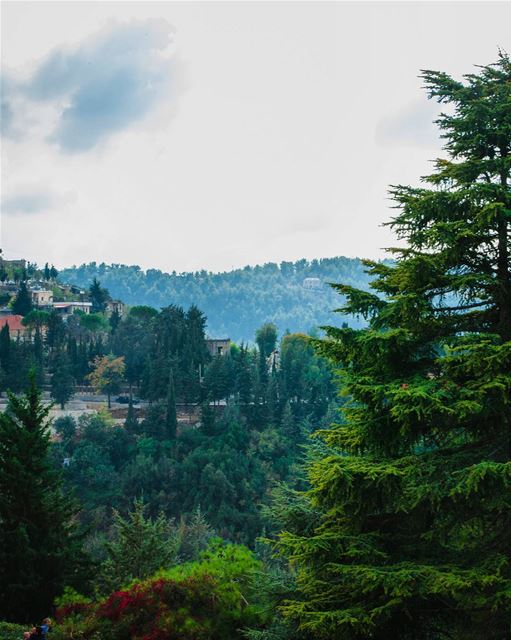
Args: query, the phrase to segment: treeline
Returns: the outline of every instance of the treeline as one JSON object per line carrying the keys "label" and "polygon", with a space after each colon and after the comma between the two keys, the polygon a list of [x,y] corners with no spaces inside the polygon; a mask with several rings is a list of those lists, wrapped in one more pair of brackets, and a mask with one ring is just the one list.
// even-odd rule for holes
{"label": "treeline", "polygon": [[[284,336],[278,346],[275,328],[267,324],[257,332],[257,348],[232,345],[228,354],[205,358],[200,332],[197,353],[205,361],[203,377],[189,367],[192,360],[185,358],[179,367],[178,351],[162,348],[161,332],[180,325],[167,324],[171,312],[186,321],[187,314],[168,309],[154,315],[152,322],[143,324],[150,356],[147,367],[134,375],[133,383],[140,381],[140,394],[152,400],[142,415],[130,402],[124,425],[113,425],[107,414],[82,416],[77,422],[70,418],[58,418],[54,424],[60,439],[53,447],[56,463],[66,460],[64,478],[83,504],[82,521],[98,533],[106,533],[110,527],[113,507],[125,512],[136,497],[143,496],[149,513],[155,517],[161,510],[167,517],[177,518],[200,509],[213,529],[227,539],[252,544],[263,528],[261,505],[265,503],[274,482],[287,480],[301,455],[308,433],[319,426],[327,424],[334,414],[337,401],[332,369],[326,360],[316,355],[306,335],[294,334]],[[200,420],[198,428],[177,420],[176,400],[184,400],[200,404]],[[118,332],[125,335],[135,316],[138,323],[139,313],[136,309],[119,325]],[[270,359],[279,346],[279,361]],[[152,355],[151,345],[158,345],[160,350]],[[201,317],[194,309],[191,317]]]}
{"label": "treeline", "polygon": [[[195,305],[203,311],[208,319],[207,333],[212,337],[228,337],[237,342],[252,340],[257,328],[267,322],[272,322],[282,331],[309,333],[315,328],[329,323],[331,311],[340,304],[328,283],[341,281],[358,288],[367,289],[369,280],[361,260],[354,258],[336,257],[309,261],[304,259],[294,262],[270,263],[253,267],[249,266],[224,273],[201,271],[190,273],[167,273],[154,269],[143,271],[140,267],[115,264],[109,265],[92,263],[62,270],[59,279],[85,288],[93,278],[98,278],[114,296],[131,305],[147,305],[159,308],[172,304],[186,308]],[[340,321],[348,321],[354,327],[361,326],[360,319],[344,316]],[[311,282],[304,282],[308,278],[318,279]]]}
{"label": "treeline", "polygon": [[[37,384],[49,391],[51,398],[63,408],[72,398],[78,385],[109,396],[123,393],[128,413],[124,425],[114,424],[108,414],[82,416],[77,422],[70,418],[59,418],[54,425],[59,439],[51,447],[57,467],[65,461],[64,478],[83,506],[79,521],[107,538],[114,508],[126,512],[136,497],[144,496],[149,513],[155,516],[160,510],[169,518],[180,518],[200,508],[214,530],[229,539],[252,544],[264,528],[261,508],[274,482],[286,480],[299,457],[307,434],[330,419],[337,402],[332,369],[326,360],[315,355],[310,339],[305,334],[285,334],[279,339],[275,325],[268,323],[257,329],[252,345],[230,343],[222,353],[211,356],[205,336],[206,317],[195,305],[186,310],[172,305],[159,311],[149,306],[133,306],[123,318],[115,310],[108,316],[105,311],[110,294],[95,278],[87,291],[94,313],[76,312],[64,320],[58,311],[30,310],[22,320],[27,332],[23,340],[10,338],[8,323],[0,331],[0,389],[18,393],[28,388],[31,371]],[[200,427],[189,427],[185,419],[178,423],[178,408],[180,404],[196,406]],[[141,411],[138,399],[148,401]],[[17,297],[21,300],[24,290],[21,285]]]}

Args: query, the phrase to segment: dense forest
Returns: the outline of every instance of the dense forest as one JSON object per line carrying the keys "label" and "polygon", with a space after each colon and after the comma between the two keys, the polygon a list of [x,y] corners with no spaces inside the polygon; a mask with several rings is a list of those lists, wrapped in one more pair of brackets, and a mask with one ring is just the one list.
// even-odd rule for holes
{"label": "dense forest", "polygon": [[[96,264],[92,263],[62,270],[60,277],[62,281],[86,287],[94,277],[99,279],[112,295],[131,305],[147,305],[159,308],[173,304],[187,308],[194,304],[203,311],[208,319],[207,333],[212,337],[228,337],[237,342],[253,340],[256,329],[266,322],[273,322],[281,332],[285,331],[310,333],[314,329],[332,321],[331,311],[339,306],[340,300],[327,283],[341,282],[366,290],[370,280],[360,259],[342,257],[306,261],[272,263],[220,273],[203,271],[191,273],[167,273],[154,269],[144,271],[137,266]],[[346,316],[338,319],[356,327],[361,326],[358,318]]]}
{"label": "dense forest", "polygon": [[[9,390],[6,410],[0,414],[0,613],[2,638],[19,639],[26,625],[45,619],[29,637],[59,640],[468,640],[509,640],[511,633],[511,167],[511,59],[502,51],[497,61],[457,80],[439,71],[421,73],[429,97],[449,106],[438,120],[447,153],[419,188],[399,184],[391,189],[397,213],[390,223],[401,243],[390,263],[363,261],[371,277],[371,290],[345,282],[334,285],[343,305],[322,337],[278,331],[267,321],[254,331],[253,346],[231,343],[226,351],[210,353],[206,336],[206,315],[196,306],[133,306],[124,317],[106,313],[109,292],[96,278],[87,286],[94,313],[67,318],[30,310],[23,280],[13,304],[25,303],[27,340],[13,340],[5,326],[0,334],[1,388]],[[75,419],[64,415],[51,423],[41,387],[64,407],[72,396],[77,379],[109,397],[102,409]],[[126,415],[120,420],[109,406],[111,394],[127,393]],[[346,315],[363,317],[367,324],[358,328],[341,322]],[[179,418],[183,405],[198,412],[192,423]]]}

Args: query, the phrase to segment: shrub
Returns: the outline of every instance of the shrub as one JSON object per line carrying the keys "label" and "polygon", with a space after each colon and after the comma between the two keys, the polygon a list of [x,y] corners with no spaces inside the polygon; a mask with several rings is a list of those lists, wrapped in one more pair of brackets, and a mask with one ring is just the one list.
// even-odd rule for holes
{"label": "shrub", "polygon": [[12,623],[0,622],[0,636],[1,640],[21,640],[23,637],[23,632],[27,631],[28,627]]}
{"label": "shrub", "polygon": [[239,638],[241,627],[257,625],[262,616],[258,607],[252,601],[255,597],[254,576],[260,565],[251,552],[244,547],[214,540],[199,562],[190,562],[158,573],[149,579],[133,582],[122,589],[115,591],[105,599],[93,604],[75,596],[62,599],[57,610],[57,637],[67,640],[78,638],[85,640],[105,638],[112,640],[219,640]]}

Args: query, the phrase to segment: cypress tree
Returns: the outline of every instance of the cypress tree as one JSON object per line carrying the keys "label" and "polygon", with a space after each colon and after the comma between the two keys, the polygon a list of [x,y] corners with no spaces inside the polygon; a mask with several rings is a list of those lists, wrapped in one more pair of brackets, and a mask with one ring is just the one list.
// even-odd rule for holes
{"label": "cypress tree", "polygon": [[43,342],[40,327],[36,326],[35,330],[33,346],[34,356],[35,361],[37,365],[38,369],[42,371],[43,367],[43,359],[44,355]]}
{"label": "cypress tree", "polygon": [[28,290],[27,285],[25,279],[21,283],[14,301],[12,304],[12,310],[14,314],[18,314],[24,316],[28,314],[32,309],[32,302],[30,294]]}
{"label": "cypress tree", "polygon": [[216,418],[214,409],[211,405],[211,397],[208,397],[203,403],[201,407],[200,429],[203,434],[207,436],[211,436],[216,435],[217,431],[216,426]]}
{"label": "cypress tree", "polygon": [[124,426],[127,432],[131,434],[138,434],[140,430],[139,427],[139,422],[134,409],[132,400],[130,397],[127,414]]}
{"label": "cypress tree", "polygon": [[112,336],[115,333],[120,323],[121,319],[121,317],[117,309],[116,307],[110,316],[109,321]]}
{"label": "cypress tree", "polygon": [[175,439],[177,432],[177,424],[176,401],[174,383],[173,371],[170,369],[168,389],[166,403],[166,434],[168,439]]}
{"label": "cypress tree", "polygon": [[283,611],[314,638],[475,640],[511,638],[511,268],[509,255],[511,212],[511,61],[502,53],[498,61],[458,81],[439,71],[422,72],[429,95],[452,108],[438,119],[449,158],[437,161],[435,170],[422,187],[396,186],[391,189],[399,211],[390,224],[406,246],[392,250],[395,264],[366,262],[375,294],[337,285],[347,300],[344,312],[366,317],[370,325],[365,329],[327,328],[327,338],[317,343],[319,350],[344,368],[345,393],[351,400],[344,405],[342,422],[321,433],[329,450],[308,465],[311,487],[306,502],[322,515],[307,531],[291,529],[280,536],[279,547],[297,566],[300,595],[286,603]]}
{"label": "cypress tree", "polygon": [[6,322],[0,331],[0,365],[6,374],[9,372],[10,366],[10,352],[11,348],[10,333],[8,324]]}
{"label": "cypress tree", "polygon": [[50,614],[53,601],[66,585],[73,585],[85,566],[80,542],[71,523],[74,513],[72,505],[63,494],[60,475],[53,469],[49,457],[49,406],[44,406],[32,374],[29,387],[24,396],[18,398],[10,393],[7,412],[0,414],[0,618],[9,621],[28,622]]}
{"label": "cypress tree", "polygon": [[72,368],[69,358],[66,352],[62,351],[57,354],[54,360],[52,369],[51,386],[51,397],[60,404],[62,411],[65,407],[65,404],[70,400],[74,393],[75,387],[75,380],[73,375]]}

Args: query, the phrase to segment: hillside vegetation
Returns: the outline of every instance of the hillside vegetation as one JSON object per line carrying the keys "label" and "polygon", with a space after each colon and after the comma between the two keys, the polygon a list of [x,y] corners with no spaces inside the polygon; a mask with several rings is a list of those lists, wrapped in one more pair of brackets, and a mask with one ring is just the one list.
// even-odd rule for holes
{"label": "hillside vegetation", "polygon": [[[208,335],[215,337],[226,336],[237,342],[252,340],[257,328],[266,322],[273,322],[281,332],[309,332],[312,328],[331,323],[331,311],[339,306],[340,299],[327,283],[340,281],[348,285],[367,290],[369,279],[360,260],[356,258],[335,257],[309,261],[304,259],[294,262],[271,263],[220,273],[201,271],[186,273],[167,273],[154,269],[144,271],[138,266],[98,264],[94,262],[62,270],[59,277],[62,282],[69,282],[85,288],[95,276],[116,297],[131,305],[148,305],[159,308],[172,304],[187,308],[196,304],[208,318]],[[318,278],[320,282],[310,283],[320,288],[308,289],[303,285],[306,278]],[[339,316],[339,322],[347,321],[352,328],[359,326],[357,319]]]}

